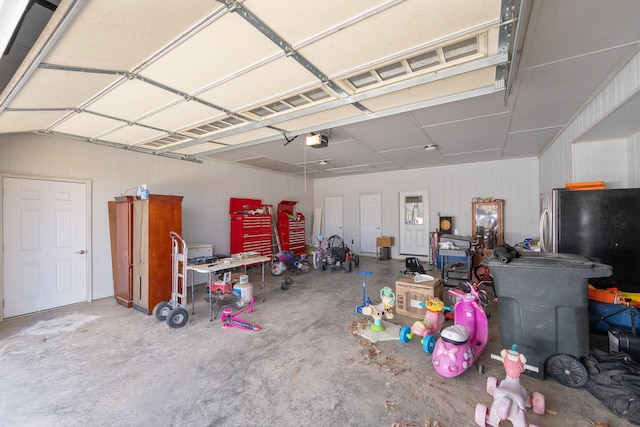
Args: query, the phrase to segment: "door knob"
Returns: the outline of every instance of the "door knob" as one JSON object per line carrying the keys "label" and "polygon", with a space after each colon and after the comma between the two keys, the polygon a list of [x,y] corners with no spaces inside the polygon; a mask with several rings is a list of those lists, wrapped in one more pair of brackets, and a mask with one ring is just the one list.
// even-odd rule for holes
{"label": "door knob", "polygon": [[74,253],[82,254],[81,255],[86,253],[86,252],[85,250],[81,250]]}

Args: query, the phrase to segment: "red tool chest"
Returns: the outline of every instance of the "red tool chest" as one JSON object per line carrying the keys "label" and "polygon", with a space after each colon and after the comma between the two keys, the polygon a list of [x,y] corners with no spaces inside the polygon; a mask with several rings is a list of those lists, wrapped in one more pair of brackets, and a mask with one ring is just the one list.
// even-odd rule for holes
{"label": "red tool chest", "polygon": [[277,219],[278,223],[278,229],[282,250],[291,252],[295,255],[301,255],[306,253],[306,243],[305,218],[303,214],[298,212],[294,212],[294,208],[297,203],[296,201],[281,201],[278,205]]}
{"label": "red tool chest", "polygon": [[264,210],[261,200],[257,199],[250,199],[230,198],[230,204],[229,211],[231,224],[230,225],[230,252],[234,254],[242,252],[257,252],[261,255],[272,255],[272,220],[271,215]]}

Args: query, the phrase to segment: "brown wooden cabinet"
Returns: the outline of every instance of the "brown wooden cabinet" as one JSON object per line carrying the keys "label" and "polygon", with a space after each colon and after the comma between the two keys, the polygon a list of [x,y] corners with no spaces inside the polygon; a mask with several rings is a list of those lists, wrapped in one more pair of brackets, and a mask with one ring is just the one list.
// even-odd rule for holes
{"label": "brown wooden cabinet", "polygon": [[150,194],[147,200],[134,200],[133,208],[133,308],[150,315],[158,302],[170,300],[172,283],[172,251],[170,231],[182,234],[182,196],[174,196]]}
{"label": "brown wooden cabinet", "polygon": [[133,240],[133,196],[117,196],[115,199],[115,222],[114,281],[114,296],[117,303],[127,308],[131,308],[133,304],[133,291],[132,286],[133,264],[133,250],[132,246]]}
{"label": "brown wooden cabinet", "polygon": [[504,244],[504,200],[494,200],[485,202],[472,202],[472,232],[476,240],[476,247],[479,249],[488,250]]}

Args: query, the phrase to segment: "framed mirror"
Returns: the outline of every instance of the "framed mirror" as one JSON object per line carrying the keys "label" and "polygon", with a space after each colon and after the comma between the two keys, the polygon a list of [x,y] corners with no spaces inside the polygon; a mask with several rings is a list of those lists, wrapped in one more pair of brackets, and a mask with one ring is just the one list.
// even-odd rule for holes
{"label": "framed mirror", "polygon": [[476,241],[477,248],[487,250],[504,244],[504,235],[503,216],[504,200],[496,200],[487,202],[472,202],[472,232]]}

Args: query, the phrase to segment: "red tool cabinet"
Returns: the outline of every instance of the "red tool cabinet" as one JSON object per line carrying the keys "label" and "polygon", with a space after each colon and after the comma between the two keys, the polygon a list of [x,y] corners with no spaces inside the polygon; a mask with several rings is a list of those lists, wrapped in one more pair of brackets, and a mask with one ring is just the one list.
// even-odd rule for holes
{"label": "red tool cabinet", "polygon": [[230,204],[229,211],[231,223],[230,228],[230,252],[234,254],[242,252],[257,252],[261,255],[272,255],[272,220],[271,215],[264,211],[261,200],[257,199],[250,199],[230,198]]}
{"label": "red tool cabinet", "polygon": [[298,212],[294,212],[294,208],[297,203],[296,201],[281,201],[278,205],[277,219],[278,221],[278,229],[282,250],[291,252],[295,255],[301,255],[306,253],[306,243],[305,218],[303,214]]}

